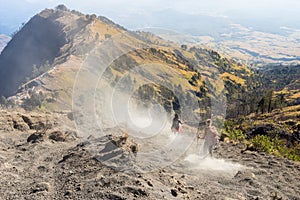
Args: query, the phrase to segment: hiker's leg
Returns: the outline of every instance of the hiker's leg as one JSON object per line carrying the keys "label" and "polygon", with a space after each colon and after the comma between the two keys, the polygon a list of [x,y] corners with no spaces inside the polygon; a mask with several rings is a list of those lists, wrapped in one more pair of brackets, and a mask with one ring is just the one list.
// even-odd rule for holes
{"label": "hiker's leg", "polygon": [[209,152],[209,148],[208,150],[209,147],[206,140],[205,139],[202,150],[202,153],[205,157]]}
{"label": "hiker's leg", "polygon": [[210,145],[209,148],[209,153],[212,158],[213,145]]}

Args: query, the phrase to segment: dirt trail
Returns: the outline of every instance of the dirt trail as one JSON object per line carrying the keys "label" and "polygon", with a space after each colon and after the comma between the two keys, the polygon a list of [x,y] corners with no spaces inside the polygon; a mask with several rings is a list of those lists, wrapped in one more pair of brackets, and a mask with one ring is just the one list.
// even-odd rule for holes
{"label": "dirt trail", "polygon": [[[27,139],[35,130],[19,131],[0,131],[0,185],[0,199],[228,199],[300,199],[299,191],[300,185],[300,164],[260,152],[244,151],[245,146],[221,143],[214,152],[215,158],[208,158],[203,159],[198,154],[200,148],[189,134],[182,136],[175,137],[171,134],[166,133],[159,136],[146,139],[135,140],[131,135],[127,138],[121,130],[116,127],[105,131],[108,136],[94,137],[83,139],[70,135],[68,131],[58,125],[48,130],[39,140],[27,142]],[[139,142],[139,150],[137,155],[132,151]],[[60,133],[55,137],[49,137],[54,133]],[[187,147],[191,148],[185,152]],[[153,147],[157,148],[154,152]]]}

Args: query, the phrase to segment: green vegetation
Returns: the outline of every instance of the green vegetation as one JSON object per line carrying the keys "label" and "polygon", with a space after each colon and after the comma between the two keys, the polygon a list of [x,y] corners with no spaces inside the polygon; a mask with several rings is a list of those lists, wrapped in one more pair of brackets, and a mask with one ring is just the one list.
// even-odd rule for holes
{"label": "green vegetation", "polygon": [[41,108],[43,101],[44,103],[45,97],[42,92],[37,93],[33,92],[32,92],[28,98],[24,99],[24,100],[21,106],[22,107],[26,110],[32,110],[36,108]]}
{"label": "green vegetation", "polygon": [[222,131],[224,135],[228,137],[231,141],[240,142],[246,142],[246,136],[243,131],[237,128],[236,127],[237,123],[235,121],[231,120],[226,120],[228,121],[225,121],[223,130]]}
{"label": "green vegetation", "polygon": [[[270,153],[280,155],[296,161],[299,157],[298,144],[294,142],[293,136],[299,134],[299,126],[296,122],[299,118],[299,111],[291,112],[285,110],[286,106],[296,105],[300,104],[300,66],[269,66],[254,70],[224,57],[216,51],[183,45],[175,47],[151,34],[144,32],[132,33],[124,39],[136,38],[130,42],[141,48],[121,56],[112,63],[110,67],[106,69],[104,76],[112,87],[118,86],[123,92],[130,91],[134,86],[139,85],[134,94],[141,103],[158,103],[170,114],[174,112],[181,114],[181,117],[189,123],[194,120],[198,123],[187,125],[196,126],[200,123],[196,119],[211,118],[211,106],[213,101],[224,103],[218,96],[226,92],[227,102],[226,119],[234,119],[226,121],[223,133],[232,141],[250,143],[257,149]],[[78,45],[66,48],[66,51],[72,50],[72,54],[81,58],[93,48],[97,39],[108,39],[115,35],[114,31],[108,31],[109,26],[99,26],[90,25],[96,38],[78,40]],[[47,103],[52,103],[57,100],[59,92],[49,94],[47,89],[44,93],[31,92],[27,98],[19,101],[24,109],[29,110],[45,108]],[[44,59],[32,62],[27,66],[32,67],[32,71],[27,74],[27,91],[33,87],[41,89],[34,85],[36,81],[28,82],[48,71],[52,66],[52,62],[55,54]],[[271,124],[270,128],[279,127],[280,131],[271,134],[257,133],[253,131],[258,123],[263,124]],[[78,21],[89,32],[89,23],[98,17],[94,15],[86,15]],[[122,28],[102,16],[97,18],[103,23],[115,27]],[[13,106],[11,101],[1,97],[0,102],[3,108]],[[58,5],[54,11],[58,14],[70,10],[63,5]],[[69,75],[65,75],[56,79],[64,83],[73,82]],[[160,45],[159,47],[143,48],[143,41]],[[241,118],[252,115],[251,120],[240,121]],[[223,121],[217,122],[216,119],[221,116],[214,116],[215,124],[220,123],[220,127]],[[158,67],[152,67],[146,63],[157,63]],[[152,80],[150,84],[141,85],[146,80]],[[133,76],[124,76],[129,72],[135,72]],[[70,11],[74,14],[83,15],[74,11]],[[137,66],[143,66],[137,72]],[[74,30],[67,33],[73,35]],[[61,92],[61,96],[69,94]],[[80,100],[84,101],[84,95]],[[218,82],[219,77],[223,79]],[[188,109],[188,113],[183,112]]]}
{"label": "green vegetation", "polygon": [[50,94],[46,94],[40,91],[41,92],[30,92],[28,97],[24,99],[20,106],[26,110],[30,110],[41,109],[47,103],[52,103],[56,101],[59,96],[59,92],[57,91],[55,91]]}
{"label": "green vegetation", "polygon": [[272,139],[268,136],[264,135],[258,135],[249,141],[255,146],[253,147],[257,149],[269,153],[275,153],[275,151],[277,151],[276,145],[278,141],[278,138]]}
{"label": "green vegetation", "polygon": [[[254,74],[248,78],[244,77],[247,81],[247,87],[243,89],[243,87],[239,88],[238,84],[234,83],[229,80],[225,80],[226,85],[225,86],[227,90],[230,95],[227,96],[228,101],[230,101],[232,106],[229,106],[228,118],[237,118],[241,116],[246,116],[252,113],[261,114],[270,113],[274,110],[283,108],[289,106],[298,105],[300,102],[300,82],[299,83],[300,75],[300,65],[292,66],[266,66],[260,69],[256,70]],[[238,89],[241,92],[236,96],[235,93]],[[240,77],[240,74],[237,75]]]}
{"label": "green vegetation", "polygon": [[284,144],[282,140],[278,139],[278,137],[272,138],[270,136],[262,135],[258,135],[253,138],[250,141],[253,145],[255,149],[263,151],[271,154],[278,155],[282,157],[285,157],[291,160],[298,161],[300,161],[299,150],[299,145],[297,144],[296,143],[295,147],[289,148]]}
{"label": "green vegetation", "polygon": [[242,130],[236,129],[232,129],[234,130],[230,130],[228,131],[229,137],[229,139],[239,142],[241,142],[245,141],[246,137],[244,133],[243,134]]}
{"label": "green vegetation", "polygon": [[[243,143],[257,150],[261,151],[278,156],[287,158],[288,159],[296,161],[300,161],[300,146],[298,141],[291,142],[291,137],[287,137],[286,135],[279,135],[284,130],[280,129],[276,130],[274,127],[269,130],[269,132],[264,132],[261,130],[260,134],[253,136],[254,131],[256,126],[261,127],[268,127],[268,124],[257,124],[249,123],[249,121],[240,119],[241,120],[228,120],[225,122],[223,130],[222,129],[223,136],[228,137],[231,142]],[[252,133],[249,134],[249,130],[252,130]],[[248,136],[246,133],[244,132],[248,132]],[[258,121],[255,122],[258,123]]]}
{"label": "green vegetation", "polygon": [[6,108],[14,108],[16,106],[14,101],[11,99],[7,99],[6,97],[2,96],[1,95],[0,102],[0,109],[1,107]]}

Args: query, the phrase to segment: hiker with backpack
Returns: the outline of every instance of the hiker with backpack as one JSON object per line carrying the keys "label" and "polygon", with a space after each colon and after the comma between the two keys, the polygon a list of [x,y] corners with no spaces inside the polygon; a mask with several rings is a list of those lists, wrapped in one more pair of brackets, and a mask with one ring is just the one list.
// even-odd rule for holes
{"label": "hiker with backpack", "polygon": [[178,133],[182,131],[182,122],[179,118],[178,114],[176,113],[173,119],[171,129],[174,134]]}
{"label": "hiker with backpack", "polygon": [[204,139],[203,152],[201,152],[205,155],[209,155],[208,154],[212,157],[212,152],[214,148],[215,148],[219,141],[219,134],[216,128],[217,127],[212,126],[211,121],[209,118],[206,122],[207,128],[206,126],[204,134],[201,138],[200,136],[200,139]]}

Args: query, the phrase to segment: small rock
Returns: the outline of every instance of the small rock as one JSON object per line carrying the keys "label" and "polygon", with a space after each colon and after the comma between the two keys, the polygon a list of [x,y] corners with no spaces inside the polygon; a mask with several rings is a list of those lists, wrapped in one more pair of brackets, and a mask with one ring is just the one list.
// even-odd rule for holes
{"label": "small rock", "polygon": [[83,187],[80,183],[75,189],[76,191],[80,191],[83,190]]}
{"label": "small rock", "polygon": [[171,189],[171,194],[175,197],[179,196],[178,195],[177,190],[175,189]]}
{"label": "small rock", "polygon": [[151,187],[153,187],[153,184],[149,181],[146,183]]}
{"label": "small rock", "polygon": [[249,149],[246,150],[242,150],[241,153],[253,156],[257,156],[256,152],[251,150],[247,150]]}
{"label": "small rock", "polygon": [[85,141],[83,142],[82,142],[78,144],[77,143],[77,147],[84,147],[89,145],[92,143],[89,141]]}
{"label": "small rock", "polygon": [[238,171],[234,177],[235,178],[239,179],[243,181],[249,181],[255,179],[255,175],[251,172],[247,171]]}
{"label": "small rock", "polygon": [[66,138],[64,134],[60,131],[55,131],[51,133],[48,138],[57,142],[65,142],[66,140]]}
{"label": "small rock", "polygon": [[227,137],[226,136],[223,140],[224,143],[230,143],[230,139]]}
{"label": "small rock", "polygon": [[44,166],[38,166],[37,169],[41,172],[46,172],[47,170],[48,169]]}
{"label": "small rock", "polygon": [[187,192],[188,191],[181,189],[183,188],[178,187],[178,191],[183,194],[186,194]]}
{"label": "small rock", "polygon": [[187,186],[186,189],[193,190],[195,190],[195,187],[193,186]]}
{"label": "small rock", "polygon": [[24,122],[24,121],[19,119],[17,120],[13,120],[13,128],[17,130],[24,131],[25,131],[29,130],[29,126],[25,123]]}
{"label": "small rock", "polygon": [[31,192],[29,193],[34,193],[46,191],[47,192],[49,192],[51,187],[50,188],[50,184],[45,182],[40,182],[42,183],[39,183],[35,185],[31,188]]}
{"label": "small rock", "polygon": [[43,137],[44,134],[42,133],[35,133],[31,134],[27,139],[28,144],[29,142],[34,143],[42,141]]}
{"label": "small rock", "polygon": [[182,186],[186,185],[184,184],[186,183],[179,181],[181,180],[177,180],[177,183]]}
{"label": "small rock", "polygon": [[64,195],[66,196],[70,196],[72,193],[72,191],[71,190],[67,190]]}
{"label": "small rock", "polygon": [[280,163],[279,162],[275,160],[276,161],[273,160],[271,161],[269,161],[268,164],[273,166],[280,165]]}
{"label": "small rock", "polygon": [[126,191],[131,193],[135,195],[136,196],[148,196],[147,192],[144,190],[140,188],[129,187],[125,187],[125,189]]}
{"label": "small rock", "polygon": [[271,192],[270,197],[274,200],[282,200],[282,197],[276,192]]}
{"label": "small rock", "polygon": [[65,162],[66,160],[74,156],[76,154],[72,153],[64,156],[63,155],[63,159],[58,162],[59,163]]}

